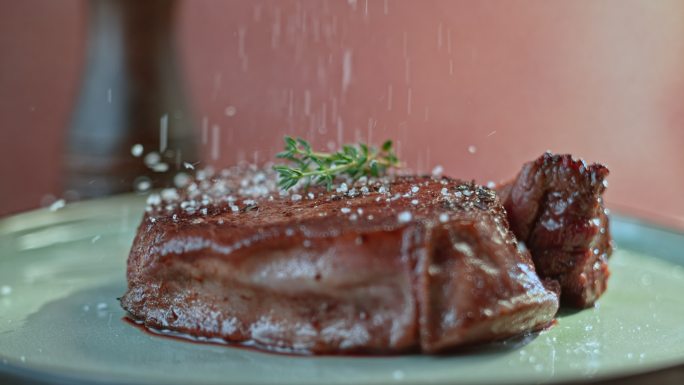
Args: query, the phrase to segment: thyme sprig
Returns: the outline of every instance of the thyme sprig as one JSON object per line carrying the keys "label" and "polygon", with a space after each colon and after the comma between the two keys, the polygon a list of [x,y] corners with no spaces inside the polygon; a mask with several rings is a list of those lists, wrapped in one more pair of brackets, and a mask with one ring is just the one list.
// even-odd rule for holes
{"label": "thyme sprig", "polygon": [[385,174],[388,168],[400,166],[400,163],[392,147],[393,143],[389,140],[385,141],[379,150],[366,144],[361,143],[354,145],[344,145],[340,151],[329,153],[314,151],[309,142],[303,139],[286,136],[284,151],[277,154],[275,157],[289,161],[292,165],[277,165],[273,167],[278,174],[278,186],[284,190],[288,190],[304,179],[307,186],[311,184],[325,185],[329,191],[332,187],[335,177],[345,175],[354,180],[364,176],[370,176],[377,177]]}

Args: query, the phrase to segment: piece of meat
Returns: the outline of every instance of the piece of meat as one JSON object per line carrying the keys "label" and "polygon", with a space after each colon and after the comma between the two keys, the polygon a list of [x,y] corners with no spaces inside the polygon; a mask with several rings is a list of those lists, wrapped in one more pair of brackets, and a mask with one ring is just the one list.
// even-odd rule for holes
{"label": "piece of meat", "polygon": [[605,180],[609,172],[607,168],[600,164],[587,165],[583,160],[574,160],[571,155],[556,155],[546,153],[536,160],[527,163],[514,180],[498,189],[499,194],[507,212],[511,228],[519,240],[524,242],[531,253],[538,273],[543,278],[557,280],[561,287],[561,301],[565,304],[581,308],[592,306],[606,289],[609,273],[607,261],[612,251],[608,220],[602,197],[607,184]]}
{"label": "piece of meat", "polygon": [[137,232],[128,262],[128,290],[120,301],[131,316],[148,326],[278,350],[315,353],[368,353],[433,352],[502,339],[545,327],[552,321],[560,303],[552,283],[547,289],[537,276],[528,252],[521,248],[509,230],[505,212],[493,190],[449,178],[401,177],[341,186],[335,191],[312,190],[281,196],[274,192],[270,177],[257,173],[237,178],[234,174],[196,182],[177,195],[172,190],[153,200]]}

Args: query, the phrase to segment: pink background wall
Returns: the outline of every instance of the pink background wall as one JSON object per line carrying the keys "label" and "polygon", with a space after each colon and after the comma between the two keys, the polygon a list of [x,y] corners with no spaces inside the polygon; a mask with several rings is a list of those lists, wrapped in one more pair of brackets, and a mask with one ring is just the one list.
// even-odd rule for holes
{"label": "pink background wall", "polygon": [[[183,1],[178,8],[178,49],[199,137],[203,120],[218,127],[219,155],[213,158],[211,138],[203,148],[205,162],[226,166],[240,159],[264,161],[280,148],[283,134],[302,135],[324,148],[330,142],[394,138],[400,147],[400,156],[415,168],[425,171],[440,163],[448,174],[483,181],[505,179],[515,174],[522,164],[549,149],[604,162],[611,168],[608,205],[684,228],[684,114],[684,4],[680,1],[494,1],[464,2],[447,0],[269,1]],[[60,195],[60,154],[65,130],[78,88],[86,33],[86,2],[33,0],[21,2],[0,0],[0,127],[0,215],[38,206],[44,194]],[[234,115],[225,113],[228,107],[234,107]]]}

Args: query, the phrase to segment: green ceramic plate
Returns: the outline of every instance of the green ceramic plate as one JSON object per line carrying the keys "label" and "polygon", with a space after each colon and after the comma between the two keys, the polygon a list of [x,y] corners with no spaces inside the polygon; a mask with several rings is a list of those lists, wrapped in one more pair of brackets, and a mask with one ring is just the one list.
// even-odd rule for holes
{"label": "green ceramic plate", "polygon": [[116,298],[125,291],[125,260],[143,208],[143,198],[130,195],[70,205],[56,212],[41,210],[0,220],[0,380],[9,378],[60,383],[91,382],[103,383],[228,384],[248,384],[451,383],[509,383],[556,382],[622,376],[684,363],[684,235],[650,226],[624,217],[613,217],[613,232],[619,246],[611,261],[612,275],[608,292],[594,309],[561,314],[555,327],[534,337],[504,346],[448,356],[346,357],[301,357],[264,353],[237,348],[198,344],[150,335],[122,320],[124,314]]}

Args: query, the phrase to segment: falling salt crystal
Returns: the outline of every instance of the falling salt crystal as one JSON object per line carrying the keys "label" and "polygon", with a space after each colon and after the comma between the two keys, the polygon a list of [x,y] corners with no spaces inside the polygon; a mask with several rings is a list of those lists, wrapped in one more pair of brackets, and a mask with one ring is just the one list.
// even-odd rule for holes
{"label": "falling salt crystal", "polygon": [[156,152],[150,152],[145,156],[144,161],[145,165],[150,168],[159,163],[161,159],[161,156]]}
{"label": "falling salt crystal", "polygon": [[152,184],[150,179],[148,177],[142,176],[137,178],[136,178],[134,182],[134,186],[135,190],[139,192],[143,192],[147,191],[151,188]]}
{"label": "falling salt crystal", "polygon": [[166,150],[168,146],[168,114],[164,114],[160,119],[160,142],[159,149],[160,153],[164,153]]}
{"label": "falling salt crystal", "polygon": [[449,219],[449,215],[445,213],[441,213],[439,216],[439,221],[442,223],[444,223],[448,221]]}
{"label": "falling salt crystal", "polygon": [[91,239],[91,243],[94,243],[98,241],[101,237],[101,235],[97,235],[95,236]]}
{"label": "falling salt crystal", "polygon": [[134,144],[131,148],[131,154],[135,157],[139,157],[143,154],[144,148],[142,144]]}
{"label": "falling salt crystal", "polygon": [[496,183],[492,181],[488,181],[486,185],[486,187],[490,189],[494,189],[496,187]]}
{"label": "falling salt crystal", "polygon": [[51,211],[53,212],[65,207],[66,203],[64,199],[59,199],[51,204],[49,207],[49,211]]}
{"label": "falling salt crystal", "polygon": [[12,292],[12,287],[11,287],[7,285],[4,285],[0,287],[0,295],[5,296],[7,296],[11,294]]}
{"label": "falling salt crystal", "polygon": [[472,154],[476,153],[477,149],[476,146],[472,145],[471,144],[468,148],[468,152]]}
{"label": "falling salt crystal", "polygon": [[159,163],[155,164],[151,167],[153,171],[158,172],[164,172],[168,171],[169,167],[170,166],[166,163]]}
{"label": "falling salt crystal", "polygon": [[183,165],[185,169],[187,169],[194,170],[195,168],[196,167],[192,164],[188,162],[183,162]]}
{"label": "falling salt crystal", "polygon": [[229,117],[231,117],[235,116],[237,111],[235,106],[227,106],[225,110],[225,115]]}
{"label": "falling salt crystal", "polygon": [[402,212],[398,215],[398,220],[400,223],[404,223],[408,222],[412,219],[412,215],[410,212],[406,211]]}
{"label": "falling salt crystal", "polygon": [[403,371],[399,370],[395,370],[393,373],[393,378],[398,381],[403,380],[405,376],[405,374]]}
{"label": "falling salt crystal", "polygon": [[442,166],[441,165],[437,165],[432,171],[432,175],[434,176],[438,176],[442,175],[443,171],[444,171]]}
{"label": "falling salt crystal", "polygon": [[189,175],[183,172],[178,172],[174,177],[174,184],[177,188],[181,188],[184,187],[189,184],[189,183],[191,179]]}
{"label": "falling salt crystal", "polygon": [[104,310],[108,308],[108,305],[106,303],[102,302],[97,304],[97,309],[100,310]]}

